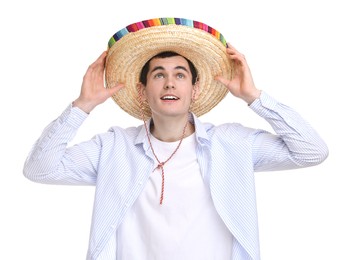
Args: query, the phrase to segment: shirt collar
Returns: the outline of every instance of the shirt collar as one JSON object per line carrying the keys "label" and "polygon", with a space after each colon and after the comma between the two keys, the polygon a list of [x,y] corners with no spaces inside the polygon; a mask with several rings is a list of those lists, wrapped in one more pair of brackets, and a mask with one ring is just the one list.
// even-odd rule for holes
{"label": "shirt collar", "polygon": [[[205,126],[198,118],[194,113],[189,113],[189,121],[195,125],[195,131],[197,142],[197,143],[201,145],[205,145],[209,146],[210,142],[210,139],[207,133],[208,128],[210,128],[210,126]],[[147,150],[149,149],[149,144],[147,139],[146,132],[145,128],[143,123],[143,125],[139,126],[140,130],[139,129],[138,134],[135,140],[135,145],[142,144],[144,145],[144,149]],[[150,126],[151,122],[151,117],[147,122],[147,126]],[[148,127],[149,135],[150,133],[150,128]]]}
{"label": "shirt collar", "polygon": [[211,127],[207,125],[202,123],[199,119],[194,113],[190,113],[189,117],[191,122],[194,124],[195,128],[196,137],[197,143],[201,145],[205,145],[209,146],[210,144],[210,139],[208,135],[207,130]]}

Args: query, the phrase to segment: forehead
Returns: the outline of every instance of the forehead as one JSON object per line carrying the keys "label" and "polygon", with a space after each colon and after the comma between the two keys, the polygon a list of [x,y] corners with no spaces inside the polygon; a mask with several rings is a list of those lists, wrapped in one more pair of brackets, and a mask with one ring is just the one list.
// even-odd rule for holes
{"label": "forehead", "polygon": [[163,67],[160,69],[179,69],[184,68],[188,71],[190,71],[189,65],[186,59],[182,56],[171,56],[173,57],[169,57],[161,58],[157,57],[153,58],[150,62],[150,71],[157,67]]}

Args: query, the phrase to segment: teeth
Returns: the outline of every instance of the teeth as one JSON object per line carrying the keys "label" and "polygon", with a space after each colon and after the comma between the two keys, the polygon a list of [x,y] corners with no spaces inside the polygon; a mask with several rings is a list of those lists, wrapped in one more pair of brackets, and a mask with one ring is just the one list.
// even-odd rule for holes
{"label": "teeth", "polygon": [[176,100],[178,99],[174,96],[165,96],[161,98],[164,100]]}

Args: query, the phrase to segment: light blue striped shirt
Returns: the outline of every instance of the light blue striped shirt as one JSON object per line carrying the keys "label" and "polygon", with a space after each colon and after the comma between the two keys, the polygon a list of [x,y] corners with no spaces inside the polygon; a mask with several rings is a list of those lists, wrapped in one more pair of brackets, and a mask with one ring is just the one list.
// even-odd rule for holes
{"label": "light blue striped shirt", "polygon": [[[297,113],[287,106],[278,102],[263,91],[259,99],[255,100],[250,106],[253,111],[269,122],[276,134],[261,130],[248,128],[236,123],[223,124],[218,126],[202,123],[191,113],[191,120],[195,126],[197,145],[196,149],[198,162],[205,182],[208,184],[216,210],[233,236],[232,260],[260,260],[254,171],[284,170],[317,165],[326,159],[328,152],[326,144],[311,126]],[[142,191],[153,169],[153,155],[143,126],[127,128],[113,127],[105,133],[97,135],[90,140],[70,147],[66,147],[88,115],[78,108],[69,106],[57,119],[47,126],[29,154],[24,166],[24,175],[32,181],[51,184],[96,185],[96,189],[89,245],[87,256],[88,260],[96,260],[109,240],[116,232],[124,217]]]}

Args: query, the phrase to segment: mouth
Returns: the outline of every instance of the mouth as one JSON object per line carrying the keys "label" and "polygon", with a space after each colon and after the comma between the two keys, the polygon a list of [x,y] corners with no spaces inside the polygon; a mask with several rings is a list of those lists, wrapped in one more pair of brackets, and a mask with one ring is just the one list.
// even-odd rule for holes
{"label": "mouth", "polygon": [[168,101],[174,101],[179,100],[179,98],[173,95],[165,95],[161,97],[161,100]]}

